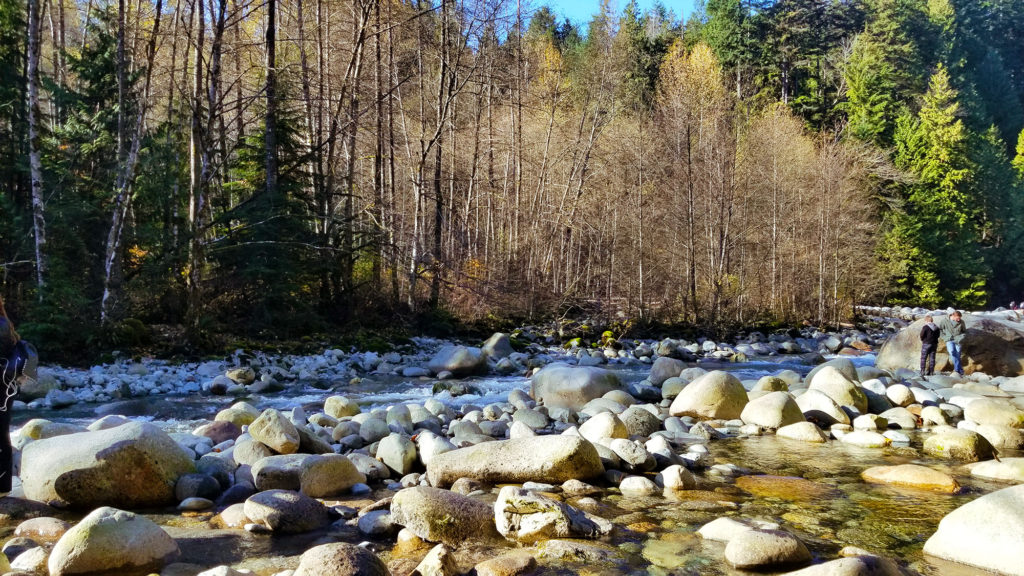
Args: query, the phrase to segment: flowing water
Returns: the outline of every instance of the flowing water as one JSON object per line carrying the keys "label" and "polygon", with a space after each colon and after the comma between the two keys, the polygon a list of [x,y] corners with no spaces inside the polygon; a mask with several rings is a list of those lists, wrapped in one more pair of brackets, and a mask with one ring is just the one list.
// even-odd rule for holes
{"label": "flowing water", "polygon": [[[921,440],[913,434],[911,446],[866,450],[834,442],[817,446],[770,436],[725,439],[708,444],[715,463],[729,463],[771,477],[738,486],[731,480],[698,473],[699,489],[680,493],[677,497],[626,498],[613,491],[595,500],[568,501],[617,523],[616,532],[601,542],[581,542],[575,547],[542,550],[539,554],[543,574],[605,574],[644,573],[656,576],[703,574],[718,575],[747,574],[730,568],[723,560],[724,545],[703,540],[694,532],[705,523],[725,515],[773,522],[801,537],[818,560],[834,559],[843,546],[856,546],[897,560],[903,565],[927,575],[967,576],[977,571],[923,556],[922,547],[943,516],[957,507],[1002,485],[973,479],[959,472],[956,464],[919,455]],[[287,537],[256,535],[240,530],[210,530],[211,514],[180,514],[169,509],[146,514],[174,534],[182,548],[182,574],[196,574],[196,568],[227,564],[267,575],[296,566],[296,557],[309,547],[328,541],[363,541],[355,527],[339,522],[326,531]],[[366,409],[406,402],[421,402],[432,394],[432,381],[373,376],[355,384],[326,391],[296,384],[283,393],[247,398],[255,407],[289,409],[300,404],[309,415],[321,410],[325,397],[340,393],[358,401]],[[121,404],[121,412],[159,424],[170,431],[187,431],[206,421],[238,398],[198,396],[154,396]],[[959,495],[945,495],[863,483],[859,474],[869,466],[918,463],[951,473],[965,488]],[[529,381],[522,377],[491,377],[466,380],[480,392],[445,400],[457,407],[503,401],[513,388],[529,389]],[[14,429],[32,416],[84,425],[96,419],[96,406],[80,405],[63,410],[16,412]],[[788,361],[713,366],[733,371],[741,379],[754,379],[786,368],[805,374],[811,367]],[[372,543],[400,574],[410,571],[427,550],[394,549],[390,540]],[[492,547],[461,547],[456,556],[464,569],[501,551]],[[380,489],[369,497],[341,499],[337,504],[353,510],[394,493]],[[638,381],[647,376],[647,366],[635,366],[619,370],[622,380]],[[873,356],[855,359],[856,364],[871,364]]]}

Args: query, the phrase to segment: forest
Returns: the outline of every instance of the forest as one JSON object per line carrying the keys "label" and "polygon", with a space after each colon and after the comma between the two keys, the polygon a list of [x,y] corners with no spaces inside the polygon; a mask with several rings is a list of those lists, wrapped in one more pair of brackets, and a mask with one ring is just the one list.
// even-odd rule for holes
{"label": "forest", "polygon": [[470,322],[524,322],[587,314],[627,323],[667,323],[712,330],[763,323],[837,323],[852,316],[855,304],[991,307],[1024,298],[1024,0],[709,0],[684,20],[663,5],[646,11],[603,1],[585,25],[557,20],[546,6],[517,0],[0,0],[0,291],[21,332],[52,357],[73,358],[91,349],[140,345],[155,331],[177,334],[198,350],[225,336],[260,341],[360,330]]}

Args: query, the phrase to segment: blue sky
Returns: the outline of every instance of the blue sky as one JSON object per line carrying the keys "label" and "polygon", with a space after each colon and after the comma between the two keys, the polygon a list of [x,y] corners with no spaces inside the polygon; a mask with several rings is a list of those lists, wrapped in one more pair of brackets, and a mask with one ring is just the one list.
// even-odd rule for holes
{"label": "blue sky", "polygon": [[[552,11],[562,17],[566,17],[575,23],[581,24],[589,21],[591,16],[599,10],[600,0],[535,0],[534,5],[538,7],[545,4],[551,7]],[[693,9],[696,0],[662,0],[662,3],[678,17],[682,16],[685,19]],[[646,10],[655,4],[655,0],[638,0],[638,4],[642,10]],[[620,12],[629,0],[612,0],[617,12]]]}

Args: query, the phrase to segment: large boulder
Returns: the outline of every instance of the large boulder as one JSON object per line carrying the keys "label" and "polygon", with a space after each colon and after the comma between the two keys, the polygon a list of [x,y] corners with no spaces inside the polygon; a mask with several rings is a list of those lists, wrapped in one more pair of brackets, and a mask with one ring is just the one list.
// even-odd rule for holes
{"label": "large boulder", "polygon": [[1024,540],[1024,485],[1019,485],[987,494],[958,508],[942,519],[936,532],[925,544],[924,552],[930,555],[994,572],[1014,576],[1024,576],[1024,563],[1021,556],[1021,544]]}
{"label": "large boulder", "polygon": [[868,399],[864,391],[859,386],[840,370],[832,366],[826,366],[813,376],[809,383],[808,390],[813,390],[821,392],[828,396],[837,404],[841,406],[851,406],[861,413],[865,413],[868,408]]}
{"label": "large boulder", "polygon": [[305,551],[302,555],[293,576],[335,576],[341,574],[349,576],[389,576],[389,572],[385,564],[371,551],[364,547],[342,542],[336,542],[313,547]]}
{"label": "large boulder", "polygon": [[700,418],[729,420],[739,418],[748,400],[746,391],[738,379],[731,374],[723,371],[712,371],[698,378],[685,387],[670,405],[671,416],[691,416]]}
{"label": "large boulder", "polygon": [[454,547],[458,547],[468,541],[493,540],[501,539],[495,527],[494,511],[491,506],[483,502],[451,491],[425,487],[414,487],[399,491],[393,498],[390,508],[393,522],[404,527],[422,539],[431,542],[440,542]]}
{"label": "large boulder", "polygon": [[581,437],[565,435],[526,437],[502,441],[486,442],[436,455],[427,466],[427,476],[432,486],[449,486],[457,479],[465,477],[491,483],[520,483],[530,481],[550,483],[559,483],[572,479],[587,479],[603,475],[604,469],[596,448],[589,442]]}
{"label": "large boulder", "polygon": [[742,410],[740,418],[747,424],[752,424],[766,428],[777,429],[792,424],[805,421],[802,411],[796,402],[788,392],[776,391],[766,394],[749,402]]}
{"label": "large boulder", "polygon": [[532,377],[530,396],[548,408],[564,408],[576,411],[580,411],[587,402],[603,396],[610,391],[623,389],[623,384],[613,372],[597,367],[575,367],[560,363],[547,365]]}
{"label": "large boulder", "polygon": [[[1017,376],[1024,374],[1024,323],[1010,320],[1005,317],[992,315],[965,314],[963,318],[967,329],[962,345],[962,364],[966,373],[981,372],[991,375]],[[920,356],[921,344],[919,338],[924,319],[913,323],[886,341],[878,352],[876,367],[892,371],[901,368],[916,370],[920,369]],[[936,355],[936,371],[949,371],[953,367],[941,342]],[[945,317],[935,316],[935,321],[939,322]]]}
{"label": "large boulder", "polygon": [[428,363],[428,368],[434,373],[449,372],[456,376],[465,376],[486,373],[487,369],[486,355],[478,348],[455,345],[449,345],[441,348]]}
{"label": "large boulder", "polygon": [[180,551],[174,539],[152,521],[143,516],[109,507],[102,507],[93,511],[65,533],[55,545],[47,563],[50,576],[64,576],[82,574],[113,573],[129,575],[157,572]]}
{"label": "large boulder", "polygon": [[21,476],[26,498],[60,507],[91,508],[108,505],[126,508],[142,508],[176,504],[175,487],[178,477],[197,471],[191,456],[167,434],[153,424],[142,422],[133,422],[114,428],[68,435],[28,443],[23,450]]}

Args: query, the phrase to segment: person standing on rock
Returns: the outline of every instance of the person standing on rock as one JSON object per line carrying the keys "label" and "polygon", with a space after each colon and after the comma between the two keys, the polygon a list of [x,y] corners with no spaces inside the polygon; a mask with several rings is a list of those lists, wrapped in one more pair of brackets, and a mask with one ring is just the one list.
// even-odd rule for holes
{"label": "person standing on rock", "polygon": [[920,371],[922,376],[926,376],[933,375],[940,332],[939,328],[934,322],[933,317],[929,315],[925,317],[926,324],[922,328],[920,335],[921,344],[922,342],[920,365]]}
{"label": "person standing on rock", "polygon": [[966,332],[966,326],[959,311],[953,311],[950,315],[942,320],[940,324],[940,329],[941,337],[946,343],[947,351],[953,363],[954,371],[963,377],[964,373],[961,363],[961,347],[964,336]]}
{"label": "person standing on rock", "polygon": [[10,437],[10,406],[17,391],[18,366],[16,360],[16,349],[20,338],[8,316],[4,307],[2,298],[0,298],[0,399],[2,403],[0,407],[0,496],[4,496],[12,490],[13,462],[13,450]]}

